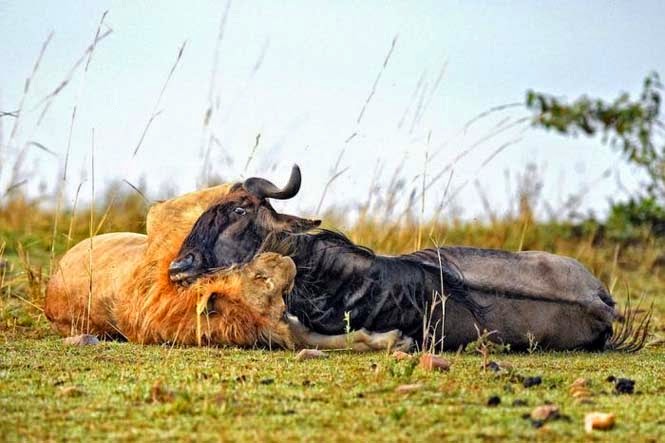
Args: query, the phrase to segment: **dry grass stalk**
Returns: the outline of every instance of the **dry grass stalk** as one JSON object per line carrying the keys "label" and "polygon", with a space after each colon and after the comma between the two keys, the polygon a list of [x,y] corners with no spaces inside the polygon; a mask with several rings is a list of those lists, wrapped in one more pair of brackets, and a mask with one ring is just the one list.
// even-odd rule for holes
{"label": "dry grass stalk", "polygon": [[365,101],[359,114],[356,121],[356,125],[360,123],[365,113],[366,109],[374,95],[376,91],[379,82],[385,70],[395,48],[398,39],[398,35],[395,35],[392,41],[391,46],[384,60],[383,64],[376,77],[369,94]]}

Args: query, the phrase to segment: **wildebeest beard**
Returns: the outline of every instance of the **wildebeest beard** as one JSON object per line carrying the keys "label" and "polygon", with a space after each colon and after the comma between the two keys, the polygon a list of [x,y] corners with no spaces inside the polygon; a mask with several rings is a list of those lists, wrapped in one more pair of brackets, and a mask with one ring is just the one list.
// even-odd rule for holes
{"label": "wildebeest beard", "polygon": [[[398,329],[418,342],[423,338],[423,321],[439,297],[444,294],[462,305],[476,318],[481,316],[485,308],[479,305],[467,296],[462,275],[456,267],[444,258],[437,256],[438,264],[429,263],[413,255],[405,255],[392,257],[377,255],[372,250],[354,244],[342,234],[327,230],[320,230],[314,233],[300,234],[270,234],[261,247],[261,251],[271,251],[291,256],[296,264],[297,270],[294,288],[286,297],[287,310],[309,328],[317,332],[330,335],[343,333],[347,327],[356,330],[362,328],[379,332]],[[437,318],[440,311],[434,311]]]}

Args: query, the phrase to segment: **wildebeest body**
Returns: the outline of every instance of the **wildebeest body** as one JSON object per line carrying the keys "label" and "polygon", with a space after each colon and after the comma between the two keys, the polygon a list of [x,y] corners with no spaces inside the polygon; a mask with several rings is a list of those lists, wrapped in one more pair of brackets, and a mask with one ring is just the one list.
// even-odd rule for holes
{"label": "wildebeest body", "polygon": [[[516,350],[536,344],[552,349],[602,349],[611,333],[614,316],[613,301],[601,283],[575,260],[541,252],[512,252],[465,247],[443,247],[394,257],[377,255],[368,249],[356,246],[339,234],[323,231],[319,233],[293,236],[265,247],[279,250],[288,244],[298,270],[294,288],[287,296],[287,310],[312,330],[325,334],[341,334],[346,328],[385,331],[397,328],[421,344],[426,330],[431,343],[442,343],[446,349],[455,349],[477,339],[479,330],[495,331],[492,336],[494,340],[509,343]],[[445,317],[445,339],[441,342],[441,326]],[[442,293],[447,296],[444,313],[441,298]]]}

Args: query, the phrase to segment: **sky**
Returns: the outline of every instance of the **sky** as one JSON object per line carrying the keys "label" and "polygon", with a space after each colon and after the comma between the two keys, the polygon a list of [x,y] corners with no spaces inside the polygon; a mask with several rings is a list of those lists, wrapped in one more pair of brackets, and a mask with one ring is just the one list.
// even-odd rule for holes
{"label": "sky", "polygon": [[[150,197],[165,191],[187,192],[204,185],[207,177],[220,177],[228,181],[259,175],[283,184],[294,162],[303,169],[303,188],[296,200],[275,204],[280,209],[310,214],[316,211],[330,177],[344,170],[329,186],[322,208],[347,204],[352,215],[354,204],[365,201],[373,185],[385,190],[397,167],[405,185],[403,201],[414,188],[446,171],[426,192],[425,211],[437,212],[441,202],[456,197],[441,210],[471,218],[487,216],[487,208],[502,214],[514,201],[517,177],[534,164],[542,181],[542,202],[557,213],[570,194],[584,193],[579,210],[604,212],[610,199],[621,200],[640,186],[640,173],[625,164],[620,155],[595,139],[566,138],[529,127],[522,119],[529,113],[521,106],[508,107],[466,125],[477,116],[496,106],[523,102],[528,88],[571,99],[583,94],[612,100],[622,91],[638,93],[645,75],[654,70],[665,74],[665,3],[658,1],[559,1],[555,2],[509,1],[356,2],[268,1],[235,2],[15,1],[0,0],[0,111],[9,112],[19,109],[24,89],[44,41],[53,33],[25,98],[15,135],[10,137],[17,119],[7,116],[0,119],[0,186],[28,179],[23,188],[34,194],[52,191],[61,179],[67,158],[66,197],[71,204],[80,183],[82,199],[91,199],[93,176],[96,193],[113,180],[124,179],[136,184],[145,179]],[[44,97],[56,88],[92,42],[106,10],[101,32],[113,31],[96,45],[91,58],[80,65],[40,121]],[[11,178],[10,166],[25,145],[24,176]],[[185,48],[161,96],[161,92],[183,44]],[[205,125],[205,114],[212,103],[212,114]]]}

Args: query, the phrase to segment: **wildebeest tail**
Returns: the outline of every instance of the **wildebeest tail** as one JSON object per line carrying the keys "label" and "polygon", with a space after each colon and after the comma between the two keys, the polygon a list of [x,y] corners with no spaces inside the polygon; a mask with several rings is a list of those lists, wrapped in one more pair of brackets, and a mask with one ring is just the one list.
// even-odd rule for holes
{"label": "wildebeest tail", "polygon": [[618,325],[611,336],[606,342],[605,349],[608,350],[633,353],[638,351],[644,347],[650,334],[650,329],[654,306],[652,302],[648,310],[642,311],[640,308],[641,303],[634,307],[631,306],[631,300],[629,295],[622,311],[617,314],[618,320],[614,323]]}

